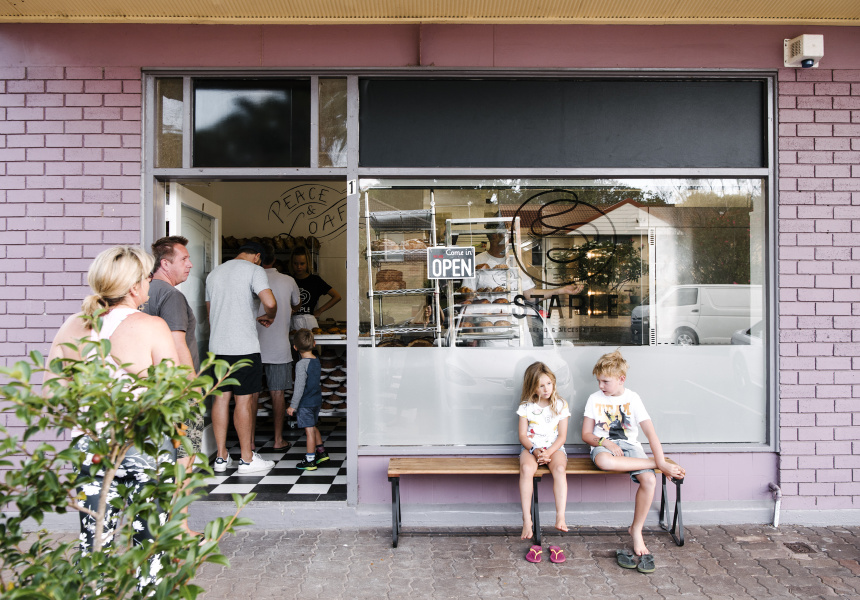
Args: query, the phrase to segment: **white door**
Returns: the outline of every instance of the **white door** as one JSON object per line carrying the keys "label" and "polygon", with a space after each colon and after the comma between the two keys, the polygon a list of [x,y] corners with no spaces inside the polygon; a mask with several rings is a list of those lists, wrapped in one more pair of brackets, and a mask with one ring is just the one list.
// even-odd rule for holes
{"label": "white door", "polygon": [[[166,204],[167,231],[168,235],[179,235],[188,239],[187,247],[193,266],[188,279],[177,287],[185,296],[193,310],[196,318],[196,333],[199,355],[203,360],[208,352],[209,328],[205,300],[205,281],[209,273],[221,262],[221,234],[220,229],[221,207],[202,196],[186,186],[176,182],[170,182]],[[201,452],[208,455],[215,451],[215,445],[211,425],[207,417],[207,424],[204,434]]]}

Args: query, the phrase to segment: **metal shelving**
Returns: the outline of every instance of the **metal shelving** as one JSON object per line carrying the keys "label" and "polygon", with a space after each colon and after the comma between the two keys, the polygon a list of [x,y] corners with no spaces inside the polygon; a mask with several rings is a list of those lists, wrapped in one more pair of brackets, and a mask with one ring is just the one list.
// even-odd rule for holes
{"label": "metal shelving", "polygon": [[[382,233],[392,233],[401,234],[429,232],[429,248],[436,245],[434,193],[431,189],[430,209],[398,211],[369,212],[369,194],[365,191],[366,255],[369,282],[368,293],[370,312],[370,335],[362,345],[376,346],[378,337],[384,334],[408,334],[425,333],[432,334],[437,345],[441,343],[442,336],[438,281],[434,281],[433,287],[386,290],[374,290],[374,269],[381,263],[426,263],[426,249],[410,249],[372,250],[371,231],[377,236]],[[432,296],[434,324],[425,326],[417,326],[411,323],[400,326],[376,326],[376,315],[379,314],[381,322],[385,314],[385,298],[421,295]]]}

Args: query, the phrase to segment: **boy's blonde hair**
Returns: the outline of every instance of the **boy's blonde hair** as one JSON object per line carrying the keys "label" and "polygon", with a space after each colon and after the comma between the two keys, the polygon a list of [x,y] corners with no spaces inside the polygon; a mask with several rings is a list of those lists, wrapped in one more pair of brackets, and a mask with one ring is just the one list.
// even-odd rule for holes
{"label": "boy's blonde hair", "polygon": [[593,371],[595,377],[605,376],[614,377],[621,377],[627,375],[628,364],[620,352],[617,349],[616,351],[602,355],[595,365]]}
{"label": "boy's blonde hair", "polygon": [[294,336],[294,345],[299,352],[307,352],[312,351],[315,346],[315,342],[313,334],[311,330],[304,328],[297,331]]}
{"label": "boy's blonde hair", "polygon": [[526,369],[524,376],[521,396],[520,405],[524,405],[538,400],[538,389],[540,378],[544,375],[548,376],[551,380],[553,385],[553,391],[550,400],[550,408],[553,414],[558,415],[560,411],[557,406],[558,400],[562,400],[558,395],[556,383],[556,377],[546,364],[542,362],[535,362]]}

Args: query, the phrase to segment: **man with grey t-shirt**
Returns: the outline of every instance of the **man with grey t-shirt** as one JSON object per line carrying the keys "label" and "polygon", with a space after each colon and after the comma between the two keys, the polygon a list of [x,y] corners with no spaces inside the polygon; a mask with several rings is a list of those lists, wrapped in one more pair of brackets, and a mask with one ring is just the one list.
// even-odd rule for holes
{"label": "man with grey t-shirt", "polygon": [[[226,447],[227,430],[229,419],[229,403],[231,396],[235,399],[233,420],[239,440],[241,453],[237,472],[243,474],[271,469],[275,462],[262,459],[253,449],[253,420],[256,415],[255,396],[262,388],[262,364],[256,326],[258,322],[267,328],[272,323],[277,313],[277,302],[272,292],[265,272],[260,266],[263,247],[257,242],[248,242],[240,248],[237,257],[218,266],[208,276],[206,282],[206,301],[210,327],[209,351],[232,365],[243,359],[251,360],[251,364],[231,374],[240,383],[222,389],[222,393],[214,400],[212,412],[213,430],[217,446],[217,454],[213,468],[214,472],[224,472],[233,463]],[[257,317],[260,302],[266,310],[264,315]]]}

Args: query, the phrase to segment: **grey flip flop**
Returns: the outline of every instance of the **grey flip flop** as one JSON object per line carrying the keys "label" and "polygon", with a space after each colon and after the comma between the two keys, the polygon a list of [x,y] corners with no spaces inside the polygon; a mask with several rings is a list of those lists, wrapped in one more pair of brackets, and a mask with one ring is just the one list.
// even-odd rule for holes
{"label": "grey flip flop", "polygon": [[626,569],[632,569],[637,568],[637,564],[633,556],[632,552],[626,549],[620,549],[616,551],[616,559],[619,566]]}
{"label": "grey flip flop", "polygon": [[656,568],[653,555],[651,554],[645,554],[640,557],[639,565],[636,567],[639,572],[644,573],[653,573]]}

